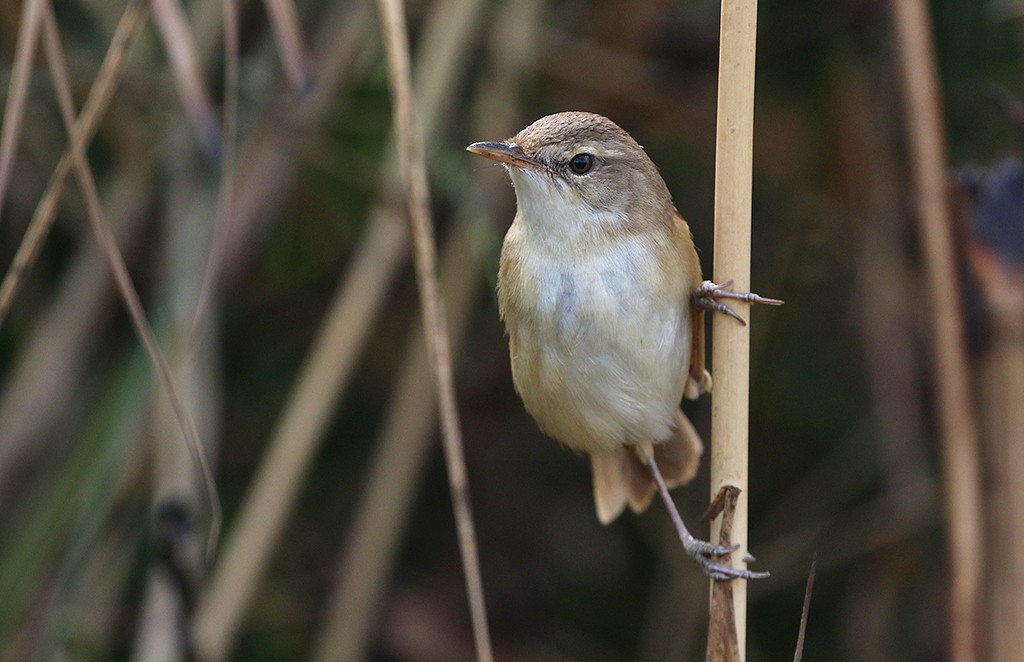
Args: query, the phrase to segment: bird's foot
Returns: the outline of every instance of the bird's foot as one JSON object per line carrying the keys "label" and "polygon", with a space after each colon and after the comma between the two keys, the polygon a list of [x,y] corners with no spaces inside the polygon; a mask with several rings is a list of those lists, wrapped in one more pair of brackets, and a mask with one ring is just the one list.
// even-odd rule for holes
{"label": "bird's foot", "polygon": [[769,572],[755,572],[740,568],[734,568],[715,561],[715,557],[721,557],[730,554],[738,549],[738,545],[729,546],[719,545],[696,539],[687,529],[671,497],[655,458],[650,442],[633,447],[638,456],[650,469],[660,495],[685,551],[701,568],[710,578],[721,581],[727,581],[735,579],[759,579],[769,577]]}
{"label": "bird's foot", "polygon": [[685,550],[710,578],[720,581],[727,581],[735,579],[760,579],[770,577],[770,572],[756,572],[745,569],[732,567],[716,562],[713,558],[727,555],[737,550],[739,545],[725,546],[717,545],[688,536],[680,536]]}
{"label": "bird's foot", "polygon": [[720,312],[731,316],[745,326],[747,322],[720,299],[733,299],[743,301],[751,304],[782,305],[782,300],[769,298],[748,292],[737,292],[727,289],[733,284],[732,279],[719,285],[706,279],[698,287],[694,293],[692,299],[695,306],[702,309]]}

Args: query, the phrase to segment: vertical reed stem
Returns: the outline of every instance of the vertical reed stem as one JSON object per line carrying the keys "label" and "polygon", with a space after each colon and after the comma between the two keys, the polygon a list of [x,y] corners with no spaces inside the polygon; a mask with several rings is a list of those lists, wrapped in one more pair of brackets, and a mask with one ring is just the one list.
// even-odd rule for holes
{"label": "vertical reed stem", "polygon": [[[750,282],[750,248],[754,81],[757,0],[722,0],[715,193],[714,279],[717,283],[732,280],[736,291],[748,291]],[[739,488],[731,535],[739,550],[733,554],[733,565],[741,564],[747,545],[748,398],[749,388],[749,328],[724,315],[715,315],[712,329],[712,365],[715,381],[712,405],[711,491],[712,499],[727,485]],[[746,615],[746,581],[733,581],[733,605],[722,605],[721,600],[711,599],[711,622],[732,610],[740,660],[744,659]],[[749,318],[749,304],[737,303],[735,311],[745,318]],[[719,519],[712,526],[712,541],[718,539]]]}
{"label": "vertical reed stem", "polygon": [[951,596],[950,618],[951,660],[961,662],[976,659],[979,652],[977,632],[981,573],[981,505],[977,423],[971,393],[948,202],[946,175],[947,162],[939,103],[939,90],[927,8],[921,0],[893,0],[892,4],[900,68],[905,92],[905,111],[918,216],[933,334],[933,360],[936,373],[936,408],[942,440],[943,474],[949,541]]}

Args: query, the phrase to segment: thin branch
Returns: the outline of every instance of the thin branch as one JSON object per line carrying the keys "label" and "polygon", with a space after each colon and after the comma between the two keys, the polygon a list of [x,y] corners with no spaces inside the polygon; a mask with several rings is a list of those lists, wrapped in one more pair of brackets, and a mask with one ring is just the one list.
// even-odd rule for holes
{"label": "thin branch", "polygon": [[[324,621],[313,647],[312,660],[345,662],[364,659],[373,637],[372,626],[380,609],[380,586],[388,582],[423,468],[427,461],[429,444],[437,426],[437,406],[434,390],[422,388],[432,377],[420,324],[411,331],[400,374],[396,376],[391,402],[361,494],[358,510],[347,536],[346,552],[340,564],[333,596],[328,601]],[[419,68],[418,89],[425,94],[419,98],[427,109],[441,108],[455,66],[464,60],[485,15],[483,2],[457,2],[439,4],[423,34],[420,55],[428,65]],[[516,125],[514,93],[522,65],[513,52],[531,42],[537,26],[537,1],[511,3],[496,19],[499,24],[512,20],[520,40],[502,40],[497,32],[491,35],[496,67],[483,78],[487,89],[475,98],[473,120],[478,129]],[[441,258],[441,282],[449,312],[453,346],[457,347],[467,322],[471,300],[484,280],[470,276],[479,265],[476,253],[469,245],[468,223],[471,217],[476,224],[484,214],[468,196],[460,201],[455,223],[457,228]]]}
{"label": "thin branch", "polygon": [[[722,0],[715,190],[714,279],[719,283],[732,280],[737,291],[749,291],[754,85],[757,0]],[[748,498],[749,326],[741,325],[724,315],[716,315],[712,327],[712,367],[716,381],[712,403],[711,493],[713,499],[726,485],[739,489],[730,540],[740,547],[731,558],[742,565],[748,542]],[[733,611],[739,659],[745,659],[746,617],[746,581],[733,581],[731,599],[711,600],[710,623],[718,621],[717,610]],[[737,313],[749,320],[749,304],[737,302]],[[712,526],[712,540],[718,539],[719,519]]]}
{"label": "thin branch", "polygon": [[239,71],[239,31],[236,0],[222,0],[225,66],[222,149],[222,169],[213,235],[196,302],[186,347],[186,353],[193,346],[205,311],[215,293],[216,277],[220,272],[227,250],[235,212],[235,184],[237,149],[237,130]]}
{"label": "thin branch", "polygon": [[221,508],[213,475],[208,463],[192,417],[182,401],[172,378],[170,370],[156,340],[103,209],[93,175],[86,159],[82,135],[76,126],[71,89],[66,62],[60,40],[57,24],[49,2],[45,2],[44,15],[44,33],[46,53],[61,113],[69,137],[71,161],[85,200],[92,229],[106,256],[116,283],[137,333],[147,352],[179,425],[183,436],[201,477],[210,514],[206,554],[211,555],[218,539],[221,522]]}
{"label": "thin branch", "polygon": [[[119,80],[130,49],[144,24],[148,9],[148,2],[144,0],[129,0],[113,36],[107,52],[85,104],[74,126],[74,132],[80,139],[83,147],[89,143],[109,105]],[[54,222],[59,202],[63,194],[72,165],[70,148],[63,155],[50,179],[48,186],[34,213],[24,237],[0,286],[0,324],[1,326],[25,277],[33,265]]]}
{"label": "thin branch", "polygon": [[38,42],[42,5],[44,0],[28,0],[23,6],[14,61],[12,67],[7,99],[4,112],[3,125],[0,131],[0,219],[1,219],[6,196],[25,112],[32,66]]}
{"label": "thin branch", "polygon": [[310,60],[303,40],[296,7],[292,0],[265,0],[265,4],[271,23],[288,79],[298,94],[305,94],[313,86],[313,77],[310,67]]}
{"label": "thin branch", "polygon": [[212,101],[204,83],[195,39],[179,0],[152,0],[154,24],[158,31],[166,48],[183,108],[197,135],[201,148],[208,158],[217,159],[219,150],[220,130]]}
{"label": "thin branch", "polygon": [[936,373],[936,405],[942,438],[943,472],[950,552],[951,602],[951,659],[958,662],[976,659],[980,649],[978,635],[982,562],[981,496],[978,434],[974,402],[972,398],[950,216],[947,199],[947,161],[939,102],[940,94],[927,7],[922,0],[893,0],[892,5],[900,65],[906,97],[905,109],[922,246],[933,331],[933,360]]}
{"label": "thin branch", "polygon": [[400,0],[377,0],[388,65],[396,139],[405,182],[414,249],[414,257],[429,358],[434,372],[445,455],[478,659],[482,662],[490,662],[493,658],[486,617],[483,591],[455,393],[446,320],[436,274],[436,246],[430,212],[429,193],[422,137],[419,130],[411,81],[409,47],[404,8]]}
{"label": "thin branch", "polygon": [[810,603],[813,591],[813,587],[816,573],[817,555],[816,552],[812,557],[810,568],[807,579],[802,607],[797,640],[794,655],[794,662],[801,662],[803,654],[807,623],[808,624]]}

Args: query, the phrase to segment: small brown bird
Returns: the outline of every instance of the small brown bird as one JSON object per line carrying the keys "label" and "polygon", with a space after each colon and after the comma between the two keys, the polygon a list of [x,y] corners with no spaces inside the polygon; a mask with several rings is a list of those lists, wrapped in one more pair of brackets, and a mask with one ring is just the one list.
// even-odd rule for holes
{"label": "small brown bird", "polygon": [[[694,399],[711,388],[711,378],[704,366],[703,309],[720,310],[741,319],[717,299],[734,298],[756,303],[782,303],[751,294],[731,292],[703,278],[688,225],[675,208],[662,177],[641,146],[611,120],[592,113],[566,112],[541,118],[507,141],[473,143],[467,150],[503,164],[511,177],[519,208],[502,246],[497,287],[500,312],[508,334],[513,380],[522,401],[542,431],[572,449],[590,454],[597,516],[604,525],[612,522],[628,504],[634,512],[643,512],[659,487],[668,508],[675,509],[666,489],[692,480],[703,448],[699,436],[679,407],[683,395]],[[710,576],[722,579],[764,576],[712,561],[733,550],[695,539],[678,520],[684,548]]]}

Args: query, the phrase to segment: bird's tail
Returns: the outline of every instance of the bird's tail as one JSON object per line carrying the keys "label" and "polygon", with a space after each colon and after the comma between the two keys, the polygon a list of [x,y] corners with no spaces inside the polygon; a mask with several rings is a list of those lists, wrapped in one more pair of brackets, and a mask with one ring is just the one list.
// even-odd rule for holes
{"label": "bird's tail", "polygon": [[[623,446],[614,451],[591,454],[591,461],[595,502],[598,518],[602,524],[609,524],[621,514],[627,503],[634,512],[641,513],[647,508],[657,487],[649,468],[644,465],[631,447]],[[669,488],[689,482],[696,473],[703,448],[701,440],[693,426],[681,410],[677,410],[675,430],[669,439],[653,445],[655,459]]]}

